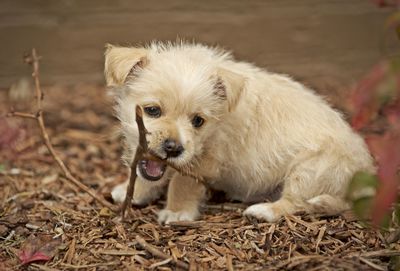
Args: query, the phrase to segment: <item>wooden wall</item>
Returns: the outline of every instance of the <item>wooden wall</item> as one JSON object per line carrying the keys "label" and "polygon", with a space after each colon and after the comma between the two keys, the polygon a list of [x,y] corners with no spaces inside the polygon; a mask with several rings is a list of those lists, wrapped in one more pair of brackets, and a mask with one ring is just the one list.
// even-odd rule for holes
{"label": "wooden wall", "polygon": [[144,43],[153,40],[174,40],[178,37],[192,39],[210,44],[217,44],[232,50],[238,58],[256,63],[271,70],[288,73],[303,81],[311,83],[323,79],[345,83],[350,82],[361,75],[387,52],[395,50],[394,35],[390,34],[383,39],[383,23],[391,10],[380,9],[367,0],[225,0],[205,0],[199,1],[169,0],[163,1],[149,0],[143,1],[121,0],[108,1],[104,0],[1,0],[0,5],[0,35],[1,39],[0,62],[0,87],[6,87],[19,78],[29,73],[29,69],[22,64],[22,53],[32,47],[36,47],[43,57],[42,70],[42,80],[47,84],[53,83],[72,84],[79,82],[91,82],[102,83],[103,46],[106,42],[124,44]]}

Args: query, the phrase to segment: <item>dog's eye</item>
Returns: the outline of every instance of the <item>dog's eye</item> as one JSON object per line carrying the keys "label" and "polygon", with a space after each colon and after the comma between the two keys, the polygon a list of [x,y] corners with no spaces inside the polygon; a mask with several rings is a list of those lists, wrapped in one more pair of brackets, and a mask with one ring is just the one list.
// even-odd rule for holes
{"label": "dog's eye", "polygon": [[145,110],[146,114],[152,117],[157,118],[161,116],[161,111],[160,107],[156,106],[147,106],[149,107],[144,107],[144,112]]}
{"label": "dog's eye", "polygon": [[193,117],[192,121],[192,125],[197,128],[201,127],[204,123],[205,120],[201,117],[197,115]]}

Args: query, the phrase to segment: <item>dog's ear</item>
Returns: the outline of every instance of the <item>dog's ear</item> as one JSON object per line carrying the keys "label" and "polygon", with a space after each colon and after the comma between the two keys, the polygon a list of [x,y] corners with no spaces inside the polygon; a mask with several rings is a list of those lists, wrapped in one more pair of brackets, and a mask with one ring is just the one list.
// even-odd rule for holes
{"label": "dog's ear", "polygon": [[237,104],[243,91],[245,83],[245,78],[241,75],[225,68],[220,68],[217,73],[217,80],[215,86],[215,94],[227,101],[228,109],[229,112],[233,111]]}
{"label": "dog's ear", "polygon": [[105,54],[105,65],[104,70],[107,86],[117,86],[121,85],[125,83],[128,77],[136,75],[148,62],[147,58],[148,50],[144,48],[124,47],[120,47],[107,44]]}

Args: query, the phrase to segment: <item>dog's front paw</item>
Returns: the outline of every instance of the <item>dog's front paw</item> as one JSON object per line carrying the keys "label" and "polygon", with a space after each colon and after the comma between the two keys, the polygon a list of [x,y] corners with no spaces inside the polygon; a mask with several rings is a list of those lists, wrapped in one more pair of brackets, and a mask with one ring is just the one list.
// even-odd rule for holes
{"label": "dog's front paw", "polygon": [[[137,206],[144,206],[159,198],[165,191],[168,184],[166,180],[163,180],[155,182],[144,181],[138,178],[135,184],[134,193],[132,203]],[[115,203],[122,203],[125,199],[128,183],[129,182],[125,182],[114,187],[111,193],[112,198]]]}
{"label": "dog's front paw", "polygon": [[122,203],[125,199],[127,187],[127,183],[123,183],[114,187],[111,193],[112,198],[115,203]]}
{"label": "dog's front paw", "polygon": [[[111,193],[112,198],[115,203],[121,203],[125,200],[127,189],[127,183],[123,183],[114,187]],[[148,194],[150,195],[134,195],[131,203],[137,206],[143,206],[150,202],[153,198],[149,197],[153,194],[149,193]]]}
{"label": "dog's front paw", "polygon": [[164,224],[169,224],[170,222],[183,221],[192,221],[196,220],[199,216],[199,212],[197,211],[180,211],[176,212],[166,209],[162,210],[158,213],[158,222],[161,224],[166,223]]}
{"label": "dog's front paw", "polygon": [[248,207],[243,213],[244,216],[249,216],[264,220],[268,222],[273,222],[277,221],[280,217],[280,215],[276,213],[272,207],[273,204],[269,203],[263,203],[259,204],[255,204]]}

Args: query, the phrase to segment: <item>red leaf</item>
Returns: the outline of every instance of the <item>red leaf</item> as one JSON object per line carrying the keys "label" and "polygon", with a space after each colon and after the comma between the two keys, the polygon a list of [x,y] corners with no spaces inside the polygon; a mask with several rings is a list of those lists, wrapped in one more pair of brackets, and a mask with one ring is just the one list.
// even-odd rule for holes
{"label": "red leaf", "polygon": [[376,96],[376,91],[377,87],[383,80],[388,69],[388,65],[384,63],[381,63],[377,65],[361,80],[359,82],[352,91],[350,101],[353,108],[354,114],[352,121],[352,126],[356,129],[360,129],[366,125],[376,113],[379,107],[379,101]]}
{"label": "red leaf", "polygon": [[378,103],[374,102],[372,105],[361,108],[358,111],[353,117],[351,121],[351,124],[354,129],[359,130],[367,125],[376,114],[378,109]]}
{"label": "red leaf", "polygon": [[380,184],[373,208],[372,215],[373,222],[378,225],[391,206],[396,200],[398,192],[398,188],[400,185],[400,179],[397,173],[398,169],[400,166],[400,134],[396,129],[391,129],[385,133],[382,137],[374,136],[367,137],[367,144],[369,145],[371,152],[376,159],[379,167],[378,170],[378,176],[380,180]]}
{"label": "red leaf", "polygon": [[22,264],[26,264],[37,261],[47,261],[53,258],[57,251],[58,246],[61,244],[61,239],[53,239],[51,235],[44,234],[36,236],[31,235],[26,239],[18,253],[18,256]]}
{"label": "red leaf", "polygon": [[394,176],[391,180],[386,179],[385,182],[382,182],[379,188],[376,196],[374,200],[373,208],[372,213],[372,220],[373,224],[378,226],[388,212],[392,205],[396,200],[398,195],[397,188],[400,183],[400,179]]}
{"label": "red leaf", "polygon": [[378,174],[379,178],[383,181],[387,180],[391,180],[393,176],[396,176],[398,167],[400,166],[400,133],[394,130],[389,130],[381,137],[375,136],[371,136],[366,138],[367,143],[372,153],[376,159],[379,165]]}
{"label": "red leaf", "polygon": [[31,252],[23,251],[21,251],[18,255],[23,265],[24,264],[25,264],[37,261],[47,261],[51,259],[52,258],[40,252],[36,252],[32,254]]}
{"label": "red leaf", "polygon": [[400,97],[397,99],[384,109],[384,112],[387,119],[392,128],[400,132]]}

